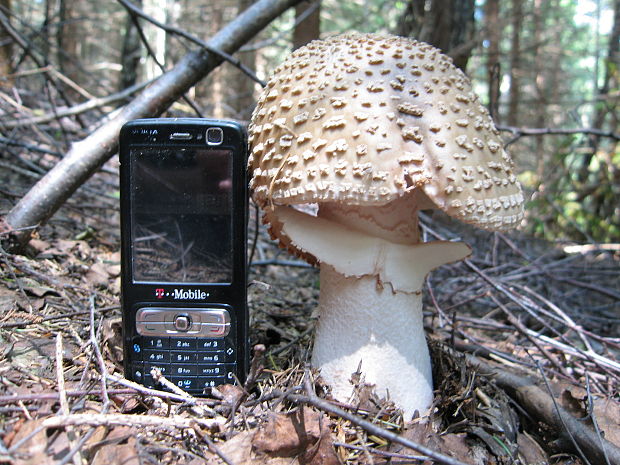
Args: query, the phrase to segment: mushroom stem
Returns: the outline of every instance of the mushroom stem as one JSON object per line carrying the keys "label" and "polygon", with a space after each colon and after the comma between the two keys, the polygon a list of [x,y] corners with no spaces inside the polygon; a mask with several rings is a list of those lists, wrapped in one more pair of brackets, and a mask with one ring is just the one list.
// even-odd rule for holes
{"label": "mushroom stem", "polygon": [[376,393],[382,397],[388,397],[404,410],[405,418],[409,420],[417,409],[423,415],[433,399],[431,366],[422,321],[422,292],[394,292],[390,286],[379,286],[376,276],[346,277],[327,264],[322,264],[320,274],[321,290],[319,304],[319,317],[312,359],[313,366],[319,368],[321,376],[332,389],[332,395],[338,400],[345,402],[350,401],[353,389],[350,379],[360,366],[364,382],[375,386]]}
{"label": "mushroom stem", "polygon": [[328,203],[321,203],[317,217],[286,207],[277,207],[269,213],[272,225],[287,242],[302,252],[316,257],[321,262],[319,317],[312,362],[332,389],[337,400],[349,401],[354,387],[349,381],[359,364],[366,383],[374,385],[379,396],[389,396],[409,419],[417,409],[421,414],[428,408],[432,399],[431,367],[422,322],[422,289],[426,273],[439,266],[465,258],[471,251],[465,243],[440,241],[419,243],[416,203],[398,200],[382,206],[345,206]]}
{"label": "mushroom stem", "polygon": [[[386,248],[397,247],[402,251],[399,258],[393,254],[380,252],[383,263],[378,273],[359,276],[346,276],[334,261],[326,260],[321,261],[319,312],[312,362],[332,389],[335,399],[349,401],[353,391],[351,376],[360,367],[364,382],[375,386],[375,392],[381,397],[389,398],[404,410],[405,418],[410,419],[416,410],[423,415],[432,402],[433,392],[431,362],[425,338],[422,317],[422,284],[429,271],[437,266],[455,260],[454,247],[459,259],[468,254],[469,249],[461,243],[428,244],[420,243],[417,223],[418,201],[416,192],[383,206],[346,206],[329,203],[319,205],[319,217],[382,240],[388,244]],[[385,281],[387,277],[396,273],[407,276],[404,282],[397,280]],[[365,254],[367,250],[359,250],[352,254]],[[429,262],[429,255],[434,255],[434,263]],[[406,255],[407,261],[401,260]]]}

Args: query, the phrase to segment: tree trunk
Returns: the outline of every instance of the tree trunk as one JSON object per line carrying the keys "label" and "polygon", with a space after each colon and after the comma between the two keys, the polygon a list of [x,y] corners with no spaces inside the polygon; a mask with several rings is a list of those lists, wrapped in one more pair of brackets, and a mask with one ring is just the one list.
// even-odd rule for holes
{"label": "tree trunk", "polygon": [[320,18],[321,0],[304,0],[296,6],[296,22],[297,24],[293,32],[293,50],[303,46],[312,41],[320,37]]}
{"label": "tree trunk", "polygon": [[[7,78],[12,72],[11,59],[12,61],[12,39],[0,22],[0,87],[5,87],[9,88],[13,86],[12,80]],[[4,11],[8,19],[10,20],[11,4],[11,0],[0,0],[0,10]]]}
{"label": "tree trunk", "polygon": [[[138,31],[134,22],[135,20],[128,11],[126,22],[121,54],[121,64],[122,66],[119,85],[119,91],[132,86],[137,82],[142,49],[141,43]],[[142,0],[133,0],[136,6],[141,8],[142,4]]]}
{"label": "tree trunk", "polygon": [[[79,68],[81,49],[82,32],[80,27],[79,8],[80,2],[77,0],[60,0],[59,5],[59,14],[60,26],[57,33],[58,59],[58,67],[64,75],[77,84],[80,84]],[[69,87],[66,92],[68,96],[74,99],[78,98],[79,94]]]}
{"label": "tree trunk", "polygon": [[[543,0],[534,0],[534,22],[533,27],[534,59],[535,81],[536,101],[534,105],[535,116],[534,117],[536,127],[541,128],[545,127],[546,120],[545,115],[547,106],[544,63],[545,56],[540,47],[542,41],[544,20],[543,13]],[[537,174],[540,185],[540,189],[544,191],[544,172],[546,159],[544,152],[544,139],[542,135],[535,137],[535,155],[537,162]]]}
{"label": "tree trunk", "polygon": [[[243,121],[249,121],[253,109],[255,104],[254,91],[256,85],[254,81],[245,78],[237,68],[231,70],[234,75],[233,80],[234,84],[233,88],[235,97],[234,106],[236,118]],[[241,62],[250,69],[256,70],[256,51],[249,51],[240,55]],[[253,4],[255,0],[239,0],[239,12],[243,12]]]}
{"label": "tree trunk", "polygon": [[513,0],[513,8],[511,21],[512,25],[510,60],[510,77],[509,100],[507,119],[508,125],[513,126],[517,126],[519,121],[519,117],[518,113],[520,108],[519,104],[521,97],[520,80],[522,71],[521,56],[521,31],[523,24],[523,0]]}
{"label": "tree trunk", "polygon": [[[150,80],[162,74],[160,65],[165,66],[166,60],[166,31],[152,24],[149,23],[144,25],[143,30],[149,45],[154,56],[149,56],[146,58],[145,75],[146,80]],[[168,0],[142,0],[143,12],[162,23],[166,23],[167,19]]]}
{"label": "tree trunk", "polygon": [[[611,88],[617,88],[619,84],[618,75],[618,66],[620,66],[620,0],[613,0],[614,21],[612,30],[609,36],[608,53],[605,62],[605,71],[603,85],[598,89],[597,96],[599,101],[591,124],[591,128],[602,129],[607,115],[614,109],[613,102],[607,103],[606,99]],[[598,149],[600,141],[600,137],[595,135],[590,135],[588,142],[590,149],[589,153],[585,155],[580,168],[578,178],[581,183],[586,183],[590,164],[594,155]],[[612,128],[617,127],[617,121],[611,123]]]}
{"label": "tree trunk", "polygon": [[[5,250],[19,251],[22,246],[27,243],[34,231],[55,213],[58,208],[117,150],[118,136],[121,126],[126,122],[136,118],[158,116],[193,85],[221,63],[222,58],[214,54],[201,49],[189,53],[173,68],[162,76],[127,105],[119,112],[82,141],[75,143],[63,159],[39,181],[30,190],[14,207],[6,217],[4,228],[10,232],[8,241],[5,240]],[[260,0],[221,30],[208,41],[208,45],[214,49],[230,54],[237,50],[274,19],[295,4],[298,0]]]}
{"label": "tree trunk", "polygon": [[499,10],[499,0],[487,0],[485,4],[485,25],[487,32],[488,47],[487,64],[488,96],[488,105],[491,116],[497,122],[499,122],[499,114],[498,110],[499,106],[501,76],[500,67],[500,33]]}
{"label": "tree trunk", "polygon": [[474,20],[475,0],[429,0],[425,2],[417,0],[409,0],[404,12],[400,19],[397,31],[399,35],[410,37],[429,43],[439,48],[453,58],[455,65],[464,70],[475,43],[473,39],[475,24]]}

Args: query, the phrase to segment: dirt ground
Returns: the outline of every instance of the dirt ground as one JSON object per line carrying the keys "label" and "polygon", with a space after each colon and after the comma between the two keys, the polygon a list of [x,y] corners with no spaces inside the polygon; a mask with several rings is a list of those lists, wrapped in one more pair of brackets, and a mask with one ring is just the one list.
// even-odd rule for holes
{"label": "dirt ground", "polygon": [[[259,227],[249,286],[253,370],[246,386],[225,385],[203,398],[142,388],[122,378],[119,293],[120,259],[117,160],[113,159],[69,200],[31,242],[24,255],[0,253],[0,463],[38,464],[84,463],[105,464],[180,463],[289,464],[394,464],[417,463],[489,464],[615,464],[620,444],[620,252],[593,247],[545,243],[517,232],[507,235],[477,231],[435,213],[423,217],[423,230],[427,239],[461,237],[473,247],[474,255],[466,261],[443,267],[429,275],[425,292],[425,321],[435,374],[435,400],[430,417],[404,423],[401,413],[362,384],[349,404],[331,403],[328,389],[308,366],[319,290],[317,270],[280,250]],[[0,154],[0,215],[4,215],[57,158],[53,146],[44,154],[19,144]],[[250,237],[254,238],[255,224],[250,220]]]}

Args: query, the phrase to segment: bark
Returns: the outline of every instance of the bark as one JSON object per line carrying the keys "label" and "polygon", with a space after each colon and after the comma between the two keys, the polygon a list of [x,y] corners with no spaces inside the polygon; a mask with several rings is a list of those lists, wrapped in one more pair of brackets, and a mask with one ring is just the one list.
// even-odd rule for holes
{"label": "bark", "polygon": [[[9,88],[13,85],[12,80],[6,78],[12,71],[11,61],[12,57],[12,38],[0,22],[0,87],[5,87]],[[11,0],[0,0],[0,11],[4,11],[7,17],[10,18],[11,6]]]}
{"label": "bark", "polygon": [[[147,81],[159,76],[162,72],[159,65],[165,66],[167,53],[166,48],[166,31],[150,23],[143,26],[144,34],[151,49],[153,55],[147,57],[145,65],[145,74]],[[168,4],[167,0],[143,0],[143,11],[149,16],[162,23],[167,23],[167,10]]]}
{"label": "bark", "polygon": [[498,108],[499,104],[501,76],[499,59],[500,49],[499,0],[487,0],[485,4],[485,19],[487,34],[488,45],[487,68],[488,90],[488,104],[491,116],[497,122],[499,122],[499,115]]}
{"label": "bark", "polygon": [[[244,121],[249,121],[255,102],[254,94],[255,84],[252,80],[245,78],[237,68],[231,70],[234,74],[232,82],[235,83],[232,87],[234,100],[235,118]],[[248,51],[240,55],[240,59],[245,66],[254,71],[256,70],[256,51]],[[239,0],[239,12],[243,11],[253,4],[255,0]]]}
{"label": "bark", "polygon": [[304,0],[296,6],[296,20],[297,24],[293,32],[293,50],[303,46],[308,43],[320,37],[320,17],[321,1],[317,0],[313,1],[309,0]]}
{"label": "bark", "polygon": [[[120,79],[119,90],[121,91],[136,84],[138,77],[138,72],[142,49],[139,35],[131,13],[127,13],[126,25],[123,40],[121,55],[121,61],[122,67]],[[133,3],[140,8],[142,2],[139,0]]]}
{"label": "bark", "polygon": [[[534,22],[533,41],[536,46],[534,50],[534,60],[535,80],[536,100],[534,106],[535,115],[534,120],[537,128],[546,127],[546,122],[547,96],[545,91],[546,83],[546,79],[544,65],[545,54],[538,45],[542,43],[544,19],[543,4],[543,0],[534,0]],[[537,176],[540,183],[540,188],[544,190],[545,184],[544,178],[546,160],[544,148],[544,137],[535,137],[535,157],[537,161]]]}
{"label": "bark", "polygon": [[[453,58],[455,65],[464,70],[474,45],[474,18],[475,0],[432,0],[428,2],[416,0],[409,0],[396,32],[400,35],[410,37],[429,43],[439,48]],[[425,8],[425,3],[428,3],[428,8]]]}
{"label": "bark", "polygon": [[483,374],[494,379],[498,386],[510,394],[520,406],[524,408],[529,415],[544,422],[553,427],[560,433],[568,433],[569,437],[573,440],[581,451],[592,464],[599,464],[620,465],[620,448],[599,435],[582,420],[576,418],[563,408],[544,390],[529,379],[494,367],[473,356],[467,356],[468,364],[477,369]]}
{"label": "bark", "polygon": [[[614,16],[614,23],[609,37],[608,52],[605,62],[605,71],[603,84],[598,91],[598,96],[600,102],[593,118],[592,127],[596,129],[602,129],[606,117],[613,108],[613,102],[606,104],[605,100],[611,88],[617,88],[618,84],[618,68],[620,65],[620,0],[614,0],[613,4]],[[581,183],[586,183],[588,176],[590,163],[600,144],[600,137],[595,135],[591,135],[588,142],[590,148],[590,152],[584,156],[580,169],[578,178]]]}
{"label": "bark", "polygon": [[[76,0],[60,0],[59,7],[59,12],[60,26],[57,34],[58,56],[58,64],[61,71],[64,75],[76,83],[80,83],[79,67],[81,51],[81,40],[83,37],[80,25],[79,10],[79,2]],[[67,95],[73,99],[79,98],[79,94],[71,89],[67,89]]]}
{"label": "bark", "polygon": [[521,32],[523,24],[523,0],[513,0],[511,45],[510,56],[510,77],[509,100],[509,105],[507,117],[508,126],[518,126],[519,102],[521,98],[520,80],[522,71],[521,54]]}
{"label": "bark", "polygon": [[[152,117],[160,114],[193,85],[221,63],[221,58],[203,50],[196,50],[188,54],[173,68],[162,76],[127,105],[113,118],[106,122],[86,138],[74,144],[64,158],[37,183],[15,206],[6,217],[6,225],[12,232],[7,247],[12,250],[19,250],[19,246],[28,242],[33,231],[50,218],[69,196],[105,162],[117,149],[119,131],[124,122],[141,117]],[[274,19],[296,3],[296,0],[260,0],[221,30],[209,40],[208,45],[214,48],[230,54],[237,50]]]}

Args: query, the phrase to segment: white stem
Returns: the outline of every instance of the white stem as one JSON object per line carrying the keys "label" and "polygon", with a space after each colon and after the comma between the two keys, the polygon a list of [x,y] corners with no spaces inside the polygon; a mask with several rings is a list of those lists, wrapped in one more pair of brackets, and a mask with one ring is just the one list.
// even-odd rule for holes
{"label": "white stem", "polygon": [[319,319],[312,362],[330,387],[335,398],[345,402],[350,400],[354,387],[349,381],[360,365],[365,384],[374,384],[377,395],[388,397],[404,411],[408,420],[417,409],[423,416],[432,401],[432,385],[431,366],[422,323],[422,289],[425,276],[434,268],[466,257],[471,251],[464,243],[450,242],[419,243],[416,204],[403,199],[381,207],[367,207],[320,204],[318,218],[286,207],[275,207],[274,222],[282,235],[302,253],[311,255],[321,262],[321,291],[319,305]]}
{"label": "white stem", "polygon": [[422,321],[422,293],[393,292],[390,286],[379,288],[376,277],[368,276],[361,278],[344,276],[324,263],[321,267],[321,289],[319,307],[319,319],[311,364],[319,369],[322,377],[332,389],[332,395],[338,400],[346,402],[351,399],[353,387],[349,380],[360,364],[365,383],[375,385],[375,392],[382,397],[388,397],[404,410],[406,420],[417,410],[423,415],[431,403],[433,395],[431,366]]}

